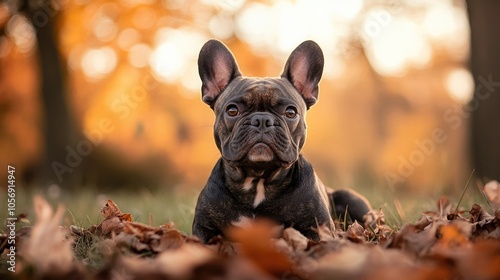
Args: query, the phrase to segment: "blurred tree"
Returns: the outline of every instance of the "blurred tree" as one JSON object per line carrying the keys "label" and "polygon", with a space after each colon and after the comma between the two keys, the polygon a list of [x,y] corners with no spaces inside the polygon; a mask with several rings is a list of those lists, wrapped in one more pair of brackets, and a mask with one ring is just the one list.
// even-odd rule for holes
{"label": "blurred tree", "polygon": [[484,178],[500,180],[500,129],[499,125],[500,115],[500,37],[498,31],[500,24],[500,17],[497,16],[500,11],[500,2],[495,0],[473,1],[467,1],[469,18],[471,29],[471,53],[470,58],[471,70],[475,80],[475,87],[474,98],[469,108],[472,110],[472,144],[473,162],[479,176]]}
{"label": "blurred tree", "polygon": [[[467,172],[460,164],[466,162],[463,155],[467,125],[450,127],[450,122],[443,118],[443,111],[460,109],[472,91],[473,82],[463,64],[468,54],[468,25],[464,1],[420,2],[416,4],[397,1],[249,1],[153,1],[117,1],[105,0],[83,1],[48,0],[27,1],[10,0],[18,6],[13,11],[33,28],[30,34],[33,43],[36,36],[38,52],[23,53],[43,77],[43,88],[38,90],[39,82],[28,82],[20,73],[27,74],[26,64],[19,72],[2,64],[16,84],[37,85],[30,91],[46,115],[34,118],[46,123],[44,135],[47,148],[38,138],[22,135],[2,146],[2,127],[0,123],[0,151],[22,151],[32,162],[39,161],[25,148],[15,148],[13,143],[33,142],[41,145],[31,149],[48,156],[41,164],[46,183],[52,181],[77,188],[86,185],[121,187],[125,185],[142,187],[151,184],[200,186],[220,154],[213,142],[213,114],[199,99],[200,83],[196,66],[199,49],[210,36],[224,41],[234,53],[244,74],[253,77],[279,74],[287,55],[301,40],[314,39],[323,47],[327,63],[321,86],[321,101],[308,116],[310,138],[304,152],[314,162],[319,174],[341,186],[371,184],[362,182],[379,178],[386,185],[384,174],[393,173],[399,177],[397,188],[423,191],[450,185],[463,185],[459,175]],[[434,128],[443,128],[449,136],[446,145],[434,145],[422,151],[420,143],[429,138]],[[26,132],[31,130],[13,121],[6,122],[13,130]],[[13,42],[16,37],[11,30],[5,37]],[[461,111],[455,117],[467,118]],[[28,119],[17,110],[17,117]],[[14,19],[9,26],[18,26]],[[353,48],[351,41],[361,45]],[[59,169],[59,179],[53,168]],[[405,169],[411,159],[412,167]],[[40,124],[36,121],[37,136]]]}
{"label": "blurred tree", "polygon": [[[47,0],[40,1],[21,1],[20,12],[24,13],[35,29],[41,78],[40,96],[42,97],[44,118],[44,133],[45,143],[44,160],[42,160],[40,168],[40,174],[41,184],[46,184],[57,183],[64,187],[70,186],[74,183],[69,180],[58,180],[53,168],[53,162],[65,162],[67,154],[65,147],[74,143],[76,138],[75,125],[69,112],[66,99],[66,91],[63,79],[66,75],[65,65],[61,60],[57,47],[56,36],[54,32],[54,18],[57,14],[58,10],[53,1]],[[73,176],[70,178],[75,178],[78,176]]]}

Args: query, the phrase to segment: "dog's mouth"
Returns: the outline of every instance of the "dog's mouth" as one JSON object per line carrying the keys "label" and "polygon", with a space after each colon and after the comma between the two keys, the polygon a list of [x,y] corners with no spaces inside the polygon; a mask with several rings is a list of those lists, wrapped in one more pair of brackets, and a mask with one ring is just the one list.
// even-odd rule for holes
{"label": "dog's mouth", "polygon": [[264,163],[273,161],[275,158],[275,154],[269,145],[265,144],[266,143],[259,142],[252,146],[248,152],[247,156],[249,161],[256,163]]}
{"label": "dog's mouth", "polygon": [[221,142],[220,147],[223,158],[227,161],[233,164],[244,167],[264,169],[279,166],[288,166],[297,160],[299,152],[298,148],[290,134],[287,130],[286,124],[277,125],[266,129],[252,126],[250,122],[247,123],[242,120],[240,125],[236,125],[230,137]]}

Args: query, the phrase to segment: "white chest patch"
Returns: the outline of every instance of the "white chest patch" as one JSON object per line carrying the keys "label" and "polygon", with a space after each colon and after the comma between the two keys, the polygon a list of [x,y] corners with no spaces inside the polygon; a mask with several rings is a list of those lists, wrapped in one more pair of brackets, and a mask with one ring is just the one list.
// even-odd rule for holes
{"label": "white chest patch", "polygon": [[265,192],[264,183],[264,179],[260,179],[257,185],[256,189],[256,193],[253,205],[255,209],[265,198]]}
{"label": "white chest patch", "polygon": [[233,226],[246,229],[246,228],[250,228],[252,225],[253,218],[250,218],[245,216],[241,216],[237,219],[239,220],[232,221],[231,223]]}
{"label": "white chest patch", "polygon": [[249,191],[253,186],[253,180],[256,178],[252,177],[247,177],[244,182],[243,184],[243,188],[245,191]]}

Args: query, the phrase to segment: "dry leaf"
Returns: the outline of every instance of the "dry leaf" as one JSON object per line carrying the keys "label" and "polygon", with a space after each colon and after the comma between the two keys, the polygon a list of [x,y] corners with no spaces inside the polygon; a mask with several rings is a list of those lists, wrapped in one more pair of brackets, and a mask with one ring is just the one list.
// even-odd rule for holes
{"label": "dry leaf", "polygon": [[309,239],[307,238],[298,231],[295,229],[290,227],[284,230],[283,235],[284,240],[288,242],[286,243],[291,247],[293,252],[301,251],[305,251],[308,247]]}
{"label": "dry leaf", "polygon": [[365,241],[365,237],[364,232],[365,230],[356,220],[353,224],[349,225],[347,230],[346,237],[348,239],[356,243],[362,243]]}
{"label": "dry leaf", "polygon": [[376,226],[377,225],[384,225],[385,223],[385,216],[381,208],[377,210],[373,209],[374,210],[370,210],[367,214],[366,213],[363,217],[364,224],[366,227],[371,226],[372,228]]}
{"label": "dry leaf", "polygon": [[325,224],[323,225],[322,225],[317,228],[317,232],[320,239],[320,241],[325,242],[331,241],[339,237],[335,235],[335,233]]}
{"label": "dry leaf", "polygon": [[101,209],[101,213],[103,214],[104,218],[108,218],[117,216],[122,213],[121,212],[117,205],[112,200],[108,200],[105,204]]}
{"label": "dry leaf", "polygon": [[164,273],[178,279],[181,278],[187,278],[192,272],[194,268],[215,258],[215,256],[212,251],[203,246],[198,244],[187,243],[176,250],[167,250],[159,254],[156,260],[160,270]]}
{"label": "dry leaf", "polygon": [[205,246],[220,255],[226,257],[233,257],[237,255],[237,252],[233,242],[231,242],[221,237],[223,236],[218,235],[211,239]]}
{"label": "dry leaf", "polygon": [[59,226],[65,211],[64,207],[59,206],[54,214],[51,206],[40,196],[34,196],[34,206],[36,218],[36,223],[32,228],[30,237],[26,239],[21,249],[20,253],[25,261],[33,267],[37,275],[56,276],[62,277],[74,272],[76,277],[79,268],[73,260],[73,252],[71,248],[71,239],[67,238],[68,230]]}
{"label": "dry leaf", "polygon": [[[390,228],[379,219],[372,228],[366,229],[357,223],[351,224],[345,232],[338,228],[333,234],[325,225],[318,227],[321,242],[312,242],[293,228],[284,229],[281,237],[276,230],[276,225],[268,221],[257,221],[247,229],[230,228],[227,233],[232,242],[219,237],[214,238],[206,245],[194,236],[186,236],[175,228],[171,223],[159,226],[154,226],[133,222],[130,214],[122,213],[113,201],[109,200],[103,208],[104,219],[99,225],[84,229],[71,227],[74,236],[92,242],[99,240],[100,253],[108,264],[91,277],[97,279],[264,279],[375,279],[433,279],[497,279],[500,274],[500,211],[496,211],[493,217],[477,204],[469,211],[470,217],[466,218],[460,213],[452,213],[454,209],[445,197],[438,201],[437,210],[425,213],[415,224],[408,224],[397,230]],[[30,268],[44,277],[67,278],[69,272],[83,278],[77,262],[72,262],[72,253],[64,237],[66,232],[58,226],[62,215],[62,209],[54,214],[46,202],[35,200],[38,221],[31,236],[29,227],[19,230],[18,234],[24,232],[26,263],[20,264]],[[89,259],[85,258],[80,262],[89,264]]]}
{"label": "dry leaf", "polygon": [[171,230],[167,230],[161,235],[159,240],[153,242],[152,240],[151,245],[151,249],[156,252],[162,252],[167,250],[176,249],[180,247],[185,243],[186,239],[186,237],[177,230],[175,229],[169,229]]}
{"label": "dry leaf", "polygon": [[464,279],[485,280],[496,279],[500,279],[500,244],[499,240],[489,240],[485,241],[480,241],[476,243],[471,247],[465,250],[455,251],[454,258],[457,263],[457,269],[462,277]]}
{"label": "dry leaf", "polygon": [[341,249],[335,252],[328,254],[320,259],[319,259],[316,272],[313,278],[316,279],[332,279],[333,275],[337,279],[360,279],[359,277],[364,269],[365,263],[368,258],[369,252],[366,246],[351,244],[342,247]]}
{"label": "dry leaf", "polygon": [[[468,237],[471,230],[461,230],[457,223],[451,224],[440,226],[438,235],[440,236],[436,246],[451,248],[465,246],[469,244]],[[467,225],[463,225],[463,227],[471,227],[468,223]],[[469,231],[468,232],[463,231]],[[465,223],[467,222],[462,222]]]}
{"label": "dry leaf", "polygon": [[244,256],[254,263],[262,270],[272,275],[279,277],[288,271],[291,271],[292,263],[284,254],[272,246],[271,239],[273,238],[276,225],[270,221],[264,220],[258,220],[247,229],[245,229],[234,227],[229,229],[228,234],[229,238],[241,244],[241,251]]}
{"label": "dry leaf", "polygon": [[500,204],[500,184],[499,182],[494,180],[487,183],[484,187],[484,192],[486,195],[489,201],[496,205],[498,207],[496,207],[497,209]]}

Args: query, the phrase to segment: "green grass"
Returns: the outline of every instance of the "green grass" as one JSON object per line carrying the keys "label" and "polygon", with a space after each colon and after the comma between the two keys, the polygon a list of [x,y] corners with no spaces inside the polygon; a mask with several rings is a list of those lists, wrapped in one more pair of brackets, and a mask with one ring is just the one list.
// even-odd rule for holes
{"label": "green grass", "polygon": [[[28,215],[28,219],[32,225],[35,221],[35,216],[33,208],[33,197],[38,194],[47,200],[54,208],[58,205],[63,205],[66,209],[66,213],[62,222],[64,226],[74,225],[85,228],[89,228],[92,225],[100,223],[103,219],[100,213],[100,209],[108,199],[113,200],[118,206],[123,213],[131,213],[135,221],[147,224],[152,220],[152,225],[158,225],[173,222],[178,229],[188,234],[191,233],[191,227],[198,191],[194,190],[187,192],[178,192],[166,189],[151,191],[146,189],[134,190],[126,190],[102,192],[93,187],[82,187],[81,191],[61,191],[59,195],[54,195],[53,192],[34,188],[30,189],[16,188],[16,215],[23,213]],[[7,206],[0,208],[0,220],[5,221],[7,217]],[[0,201],[7,201],[7,194],[5,190],[0,193]]]}
{"label": "green grass", "polygon": [[[62,191],[57,195],[48,190],[16,188],[16,214],[27,214],[30,222],[17,224],[18,229],[25,225],[34,224],[36,220],[32,204],[34,195],[41,195],[55,208],[59,205],[64,205],[66,211],[62,224],[66,226],[74,225],[86,229],[93,225],[99,224],[103,219],[100,210],[108,199],[113,200],[119,207],[123,213],[131,213],[135,221],[155,226],[171,222],[181,231],[187,234],[191,234],[191,226],[194,214],[194,210],[199,190],[193,189],[181,192],[167,189],[160,189],[152,191],[147,189],[110,191],[104,192],[100,191],[94,187],[82,187],[80,191]],[[385,215],[387,225],[396,230],[407,223],[412,223],[420,219],[423,212],[437,210],[437,200],[443,196],[448,197],[451,203],[456,206],[463,192],[463,198],[460,203],[460,209],[468,211],[474,203],[481,204],[487,211],[492,212],[484,197],[476,187],[470,185],[465,191],[457,190],[445,196],[438,189],[431,193],[414,193],[402,191],[391,191],[378,187],[371,186],[362,188],[356,190],[365,195],[375,209],[382,209]],[[101,238],[92,236],[86,236],[75,240],[74,249],[76,258],[80,260],[92,271],[97,271],[103,267],[112,254],[116,253],[110,252],[105,240]],[[0,207],[0,220],[5,221],[7,217],[7,210],[6,203],[4,207]],[[7,201],[7,192],[3,190],[0,194],[0,201]],[[4,263],[3,255],[0,259]]]}
{"label": "green grass", "polygon": [[372,205],[374,209],[382,209],[385,215],[387,224],[393,228],[398,228],[407,223],[413,223],[419,220],[424,212],[437,211],[437,204],[439,199],[443,197],[447,197],[453,206],[452,211],[458,206],[460,211],[469,211],[473,204],[479,204],[492,215],[494,212],[487,200],[475,184],[471,183],[466,187],[466,181],[462,187],[458,187],[451,190],[444,191],[440,188],[436,188],[432,191],[420,192],[413,190],[406,190],[402,189],[393,191],[379,186],[362,186],[356,189],[359,192],[366,196]]}
{"label": "green grass", "polygon": [[[151,216],[153,226],[173,222],[177,228],[187,234],[191,234],[191,226],[194,214],[194,210],[199,190],[193,188],[187,191],[174,191],[167,188],[152,191],[147,189],[136,188],[136,190],[128,189],[102,192],[94,187],[83,187],[78,191],[61,191],[59,195],[55,195],[50,191],[33,188],[25,189],[17,187],[16,192],[16,214],[26,213],[31,223],[36,222],[32,204],[33,198],[37,194],[42,196],[55,207],[61,203],[67,210],[62,224],[66,226],[73,225],[88,229],[91,225],[99,224],[103,219],[100,210],[108,198],[118,205],[122,212],[132,214],[134,220],[149,225]],[[443,196],[448,197],[452,204],[456,206],[459,201],[463,190],[457,190],[446,195],[437,190],[430,194],[401,191],[392,192],[385,188],[371,186],[358,188],[357,191],[366,196],[376,210],[381,208],[385,214],[387,225],[397,229],[406,223],[418,221],[424,211],[435,211],[438,199]],[[478,203],[491,212],[486,200],[476,187],[471,184],[466,190],[463,199],[460,204],[460,209],[469,211],[474,203]],[[0,221],[5,221],[7,217],[6,202],[4,207],[0,207]],[[0,194],[0,201],[7,201],[7,193],[4,189]]]}

